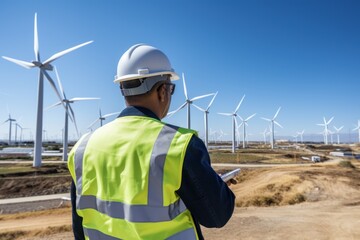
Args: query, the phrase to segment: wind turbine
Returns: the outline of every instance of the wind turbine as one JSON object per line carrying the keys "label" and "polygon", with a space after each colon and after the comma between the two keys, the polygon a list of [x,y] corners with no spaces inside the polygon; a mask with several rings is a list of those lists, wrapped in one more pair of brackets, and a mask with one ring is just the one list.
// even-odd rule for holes
{"label": "wind turbine", "polygon": [[232,153],[235,153],[235,135],[237,124],[236,116],[238,116],[237,113],[237,112],[239,109],[241,104],[245,97],[245,95],[244,95],[237,106],[234,112],[230,113],[217,113],[219,114],[227,116],[232,116],[232,121],[233,119],[232,124],[233,133],[232,140]]}
{"label": "wind turbine", "polygon": [[108,114],[102,115],[101,110],[100,108],[99,111],[99,116],[94,122],[89,125],[88,129],[91,129],[93,125],[97,124],[96,123],[100,121],[100,126],[103,126],[103,120],[107,119],[106,118],[111,116],[120,114],[120,112],[116,112]]}
{"label": "wind turbine", "polygon": [[186,85],[184,73],[182,73],[183,82],[184,92],[185,98],[186,98],[184,103],[177,109],[168,113],[168,114],[166,115],[171,116],[186,106],[187,106],[187,128],[189,129],[191,128],[190,111],[190,105],[196,100],[210,96],[214,95],[213,93],[200,96],[195,97],[191,99],[188,98],[187,90]]}
{"label": "wind turbine", "polygon": [[205,136],[205,146],[208,147],[208,116],[210,107],[212,104],[214,100],[218,93],[219,92],[216,92],[213,97],[208,106],[206,109],[204,109],[194,104],[194,107],[198,108],[200,111],[204,112],[204,116]]}
{"label": "wind turbine", "polygon": [[358,124],[357,125],[353,130],[353,131],[358,130],[359,143],[360,141],[360,120],[358,120]]}
{"label": "wind turbine", "polygon": [[330,121],[326,121],[325,117],[323,117],[323,119],[324,123],[322,124],[318,124],[316,125],[323,126],[324,126],[324,144],[326,144],[327,146],[328,142],[328,132],[329,134],[328,126],[334,118],[335,117],[332,117],[328,120]]}
{"label": "wind turbine", "polygon": [[274,149],[275,142],[274,129],[274,124],[278,125],[279,127],[284,128],[276,121],[275,120],[281,108],[280,106],[272,119],[264,118],[262,118],[262,119],[270,122],[271,124],[271,131],[272,135],[271,144],[271,148]]}
{"label": "wind turbine", "polygon": [[296,133],[300,136],[301,142],[302,144],[303,142],[303,138],[304,130],[300,131],[302,132],[298,132]]}
{"label": "wind turbine", "polygon": [[241,122],[240,126],[243,126],[243,148],[246,148],[246,136],[247,138],[246,131],[246,126],[248,125],[247,122],[257,114],[255,112],[254,114],[250,116],[244,120],[241,116],[238,116],[242,122]]}
{"label": "wind turbine", "polygon": [[336,130],[337,138],[337,144],[340,144],[340,140],[339,133],[343,128],[345,126],[340,126],[342,127],[338,128],[335,126],[334,125],[335,132]]}
{"label": "wind turbine", "polygon": [[83,98],[77,97],[69,99],[67,98],[65,93],[59,76],[56,67],[54,68],[57,79],[59,87],[60,87],[61,101],[56,103],[48,108],[48,109],[61,105],[65,105],[65,123],[64,130],[63,151],[63,155],[62,159],[63,161],[67,161],[68,155],[67,157],[68,145],[68,119],[70,116],[70,118],[73,122],[74,123],[77,134],[79,137],[79,134],[75,118],[75,115],[73,110],[70,104],[71,104],[77,101],[96,100],[101,99],[99,98]]}
{"label": "wind turbine", "polygon": [[34,148],[34,152],[33,167],[40,167],[42,159],[41,157],[42,151],[42,138],[43,116],[43,88],[44,76],[47,78],[51,86],[57,95],[60,100],[62,100],[61,96],[56,87],[54,82],[50,76],[47,71],[52,71],[53,67],[51,63],[62,56],[68,53],[93,42],[94,41],[89,41],[68,49],[55,54],[46,60],[42,62],[40,59],[39,46],[37,26],[37,13],[35,13],[34,24],[34,46],[35,60],[31,62],[28,62],[7,57],[3,56],[3,58],[14,63],[26,68],[30,69],[31,68],[38,67],[40,71],[39,70],[38,93],[37,113],[36,128],[36,135]]}
{"label": "wind turbine", "polygon": [[9,133],[8,144],[10,147],[11,143],[12,129],[12,122],[16,122],[16,119],[11,118],[11,117],[10,113],[8,119],[3,122],[2,124],[7,123],[5,122],[9,122]]}

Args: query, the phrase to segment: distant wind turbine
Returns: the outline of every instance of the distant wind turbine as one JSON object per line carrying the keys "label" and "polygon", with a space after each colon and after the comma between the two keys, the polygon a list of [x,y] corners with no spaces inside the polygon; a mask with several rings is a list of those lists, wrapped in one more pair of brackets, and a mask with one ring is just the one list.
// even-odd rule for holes
{"label": "distant wind turbine", "polygon": [[184,91],[185,98],[186,98],[184,103],[177,109],[168,113],[167,116],[171,116],[186,106],[187,106],[187,128],[190,129],[191,127],[191,120],[190,109],[190,105],[196,100],[210,96],[214,95],[213,93],[200,96],[195,97],[191,99],[188,98],[188,96],[185,79],[184,73],[182,74]]}
{"label": "distant wind turbine", "polygon": [[342,126],[338,128],[335,126],[334,125],[335,132],[336,130],[337,138],[337,144],[340,144],[340,139],[339,134],[340,136],[339,132],[343,129],[344,126]]}
{"label": "distant wind turbine", "polygon": [[238,116],[242,122],[241,122],[240,126],[243,126],[243,148],[246,148],[246,140],[247,136],[246,131],[246,126],[248,125],[247,122],[257,114],[255,112],[254,114],[245,119],[241,118],[241,116]]}
{"label": "distant wind turbine", "polygon": [[62,56],[83,46],[84,46],[93,42],[89,41],[55,54],[46,60],[42,62],[40,59],[39,46],[37,26],[37,13],[35,13],[34,24],[34,44],[35,60],[31,62],[28,62],[7,57],[3,56],[3,58],[14,63],[26,68],[30,69],[31,68],[38,67],[40,71],[39,71],[38,94],[37,114],[36,127],[36,135],[34,148],[34,152],[33,167],[40,167],[42,159],[42,139],[43,117],[43,82],[44,76],[47,78],[51,86],[57,95],[61,102],[62,99],[60,94],[58,91],[54,82],[50,76],[47,71],[52,71],[53,67],[51,63]]}
{"label": "distant wind turbine", "polygon": [[74,123],[77,134],[79,137],[79,132],[77,126],[74,112],[70,104],[71,104],[77,101],[96,100],[101,99],[99,98],[81,98],[77,97],[69,99],[67,98],[65,93],[59,76],[56,68],[55,66],[55,71],[59,87],[60,87],[61,101],[56,103],[48,108],[48,109],[64,104],[65,106],[65,124],[64,129],[63,150],[63,155],[62,159],[63,161],[67,161],[67,157],[68,157],[67,153],[68,149],[68,119],[70,116],[70,118],[73,122]]}
{"label": "distant wind turbine", "polygon": [[216,92],[213,97],[208,106],[206,109],[204,109],[194,104],[194,107],[198,108],[200,111],[204,112],[204,116],[205,136],[205,146],[208,147],[208,116],[210,107],[212,104],[214,100],[218,93],[219,92]]}
{"label": "distant wind turbine", "polygon": [[305,130],[300,131],[302,132],[297,132],[297,133],[300,137],[301,143],[303,143],[303,135]]}
{"label": "distant wind turbine", "polygon": [[237,113],[238,109],[239,111],[240,106],[243,101],[245,97],[245,95],[244,95],[237,106],[234,112],[230,113],[217,113],[219,114],[227,116],[232,116],[232,128],[233,132],[232,141],[232,153],[235,153],[235,140],[236,128],[238,124],[237,123],[236,117],[238,116]]}
{"label": "distant wind turbine", "polygon": [[358,135],[359,141],[360,143],[360,120],[358,120],[358,124],[357,125],[353,130],[353,131],[358,130]]}
{"label": "distant wind turbine", "polygon": [[328,120],[330,121],[326,121],[325,117],[323,117],[323,119],[324,123],[322,124],[318,124],[316,125],[323,126],[324,126],[324,144],[326,144],[327,146],[328,142],[328,137],[329,131],[328,126],[334,118],[335,117],[332,117]]}
{"label": "distant wind turbine", "polygon": [[278,125],[279,127],[284,128],[276,121],[275,120],[278,115],[279,112],[281,108],[280,106],[272,119],[264,118],[262,118],[262,119],[270,122],[271,124],[271,132],[272,136],[271,143],[271,148],[274,149],[275,142],[274,129],[274,124]]}
{"label": "distant wind turbine", "polygon": [[99,117],[93,122],[89,125],[88,129],[92,129],[93,126],[98,122],[100,122],[100,126],[103,126],[103,121],[107,118],[114,115],[119,115],[120,113],[121,112],[116,112],[103,115],[102,116],[101,109],[99,109]]}
{"label": "distant wind turbine", "polygon": [[1,125],[7,122],[9,122],[9,133],[8,144],[10,147],[11,143],[12,129],[12,127],[13,122],[16,122],[16,119],[11,118],[11,117],[10,113],[8,119],[4,121]]}

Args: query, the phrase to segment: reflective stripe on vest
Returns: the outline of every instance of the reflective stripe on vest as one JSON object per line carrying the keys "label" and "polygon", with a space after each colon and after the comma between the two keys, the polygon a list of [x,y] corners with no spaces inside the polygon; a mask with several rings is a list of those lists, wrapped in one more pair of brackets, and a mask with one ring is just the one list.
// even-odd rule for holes
{"label": "reflective stripe on vest", "polygon": [[[186,206],[180,198],[175,202],[167,206],[163,206],[163,180],[165,160],[172,141],[178,129],[171,126],[164,125],[155,141],[150,159],[150,163],[148,185],[148,205],[142,205],[128,204],[121,202],[103,200],[92,195],[82,195],[82,177],[84,153],[91,133],[84,137],[75,152],[74,159],[77,193],[76,206],[77,210],[92,209],[111,217],[126,220],[130,222],[157,222],[170,221],[174,219],[182,213],[186,211]],[[197,239],[194,228],[189,228],[175,234],[169,238],[174,240],[179,239]],[[118,239],[94,229],[84,228],[85,234],[91,239]]]}
{"label": "reflective stripe on vest", "polygon": [[[92,238],[90,239],[103,240],[119,240],[119,238],[116,238],[103,233],[100,231],[94,229],[90,229],[84,228],[84,232],[86,236]],[[196,239],[196,237],[193,229],[191,228],[180,232],[174,235],[169,238],[166,239],[168,240],[183,240]]]}

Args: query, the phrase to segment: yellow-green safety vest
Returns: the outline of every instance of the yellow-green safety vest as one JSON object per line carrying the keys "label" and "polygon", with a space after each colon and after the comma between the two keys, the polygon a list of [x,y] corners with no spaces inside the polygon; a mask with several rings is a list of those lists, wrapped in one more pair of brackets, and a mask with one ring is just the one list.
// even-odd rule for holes
{"label": "yellow-green safety vest", "polygon": [[78,215],[83,218],[83,228],[86,239],[96,240],[103,239],[109,240],[118,239],[163,239],[180,240],[198,239],[194,222],[189,211],[176,193],[181,184],[183,163],[187,146],[195,131],[171,126],[153,118],[140,116],[127,116],[118,118],[93,132],[83,136],[77,143],[69,154],[68,167],[76,186],[76,208]]}

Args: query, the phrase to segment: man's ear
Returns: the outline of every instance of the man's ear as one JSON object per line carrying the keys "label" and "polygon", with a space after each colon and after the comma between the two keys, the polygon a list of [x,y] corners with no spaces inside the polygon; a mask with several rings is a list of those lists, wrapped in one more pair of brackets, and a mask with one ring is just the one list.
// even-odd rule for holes
{"label": "man's ear", "polygon": [[162,84],[159,89],[158,92],[158,97],[160,101],[161,102],[165,102],[166,94],[166,89],[165,84]]}

